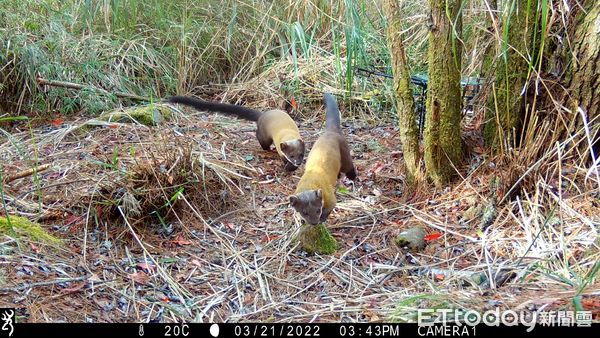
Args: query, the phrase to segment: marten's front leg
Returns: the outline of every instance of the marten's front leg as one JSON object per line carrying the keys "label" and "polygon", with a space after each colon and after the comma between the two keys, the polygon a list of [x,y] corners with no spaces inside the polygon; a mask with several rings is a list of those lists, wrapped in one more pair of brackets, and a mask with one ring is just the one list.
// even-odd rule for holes
{"label": "marten's front leg", "polygon": [[292,171],[296,170],[298,167],[293,164],[285,158],[282,158],[282,160],[284,163],[284,170],[291,172]]}
{"label": "marten's front leg", "polygon": [[329,215],[332,211],[333,210],[333,206],[332,208],[324,209],[323,209],[321,214],[320,221],[322,223],[326,222],[327,219]]}
{"label": "marten's front leg", "polygon": [[271,143],[272,145],[273,143],[273,139],[268,135],[258,126],[257,128],[256,135],[257,139],[263,150],[270,150]]}

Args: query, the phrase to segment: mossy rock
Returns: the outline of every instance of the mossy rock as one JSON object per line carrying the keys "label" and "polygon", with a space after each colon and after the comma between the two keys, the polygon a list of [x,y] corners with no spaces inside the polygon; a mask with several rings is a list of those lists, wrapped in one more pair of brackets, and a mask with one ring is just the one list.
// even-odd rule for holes
{"label": "mossy rock", "polygon": [[172,111],[166,106],[154,104],[144,106],[140,106],[120,111],[115,111],[103,113],[98,119],[102,121],[125,123],[129,123],[136,122],[148,126],[155,126],[172,118]]}
{"label": "mossy rock", "polygon": [[38,241],[50,244],[61,244],[61,240],[53,236],[43,229],[40,225],[20,216],[0,216],[0,234],[4,234],[9,236],[28,237]]}
{"label": "mossy rock", "polygon": [[463,220],[469,221],[474,219],[482,215],[483,213],[483,207],[480,205],[473,205],[465,211],[462,216]]}
{"label": "mossy rock", "polygon": [[296,239],[301,243],[301,249],[310,254],[331,254],[336,251],[338,246],[337,242],[325,225],[322,223],[317,225],[303,225]]}
{"label": "mossy rock", "polygon": [[489,202],[483,209],[481,213],[481,218],[480,229],[484,230],[488,228],[489,226],[493,224],[497,216],[497,211],[496,207],[493,202]]}
{"label": "mossy rock", "polygon": [[420,251],[425,247],[426,243],[424,238],[427,234],[426,230],[420,227],[412,227],[403,231],[395,238],[395,242],[398,247],[403,248],[407,248],[414,251]]}

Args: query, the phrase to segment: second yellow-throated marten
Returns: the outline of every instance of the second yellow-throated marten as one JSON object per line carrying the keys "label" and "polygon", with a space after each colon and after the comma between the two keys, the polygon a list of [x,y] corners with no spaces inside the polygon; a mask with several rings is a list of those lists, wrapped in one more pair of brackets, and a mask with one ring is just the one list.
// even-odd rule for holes
{"label": "second yellow-throated marten", "polygon": [[229,115],[233,115],[240,118],[256,122],[257,126],[256,136],[261,146],[265,150],[269,150],[271,145],[274,144],[277,151],[284,163],[285,170],[292,171],[296,169],[302,164],[305,151],[305,145],[300,136],[297,125],[287,113],[281,110],[270,110],[265,112],[261,112],[250,108],[236,105],[205,101],[195,98],[183,96],[175,96],[167,98],[167,102],[186,105],[202,111],[214,111]]}
{"label": "second yellow-throated marten", "polygon": [[336,204],[335,188],[340,173],[343,172],[351,181],[356,179],[356,170],[353,164],[348,145],[341,131],[339,108],[335,99],[330,93],[324,93],[324,100],[326,111],[326,130],[318,139],[309,153],[304,173],[299,181],[294,195],[289,196],[290,204],[302,217],[307,222],[314,225],[325,221]]}

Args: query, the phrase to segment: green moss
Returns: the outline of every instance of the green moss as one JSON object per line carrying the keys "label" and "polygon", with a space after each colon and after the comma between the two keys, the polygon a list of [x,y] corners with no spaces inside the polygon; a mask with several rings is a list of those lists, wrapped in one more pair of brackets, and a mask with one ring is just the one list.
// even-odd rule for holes
{"label": "green moss", "polygon": [[301,244],[301,248],[309,254],[332,254],[338,248],[337,242],[323,223],[316,225],[303,225],[297,238],[297,239]]}
{"label": "green moss", "polygon": [[22,236],[31,238],[35,240],[52,244],[60,244],[61,240],[51,235],[47,232],[37,223],[32,222],[25,218],[17,216],[0,216],[0,234],[6,234],[12,236]]}
{"label": "green moss", "polygon": [[124,123],[137,122],[144,125],[150,126],[154,126],[164,121],[169,121],[172,117],[172,112],[168,107],[154,104],[136,107],[120,111],[114,111],[105,113],[100,116],[98,120],[105,121]]}
{"label": "green moss", "polygon": [[436,28],[430,31],[428,40],[429,44],[428,58],[429,64],[428,73],[429,77],[426,107],[427,111],[426,116],[424,135],[424,157],[427,173],[437,187],[442,187],[455,173],[454,167],[459,167],[462,161],[463,153],[460,122],[462,117],[461,112],[462,101],[461,96],[461,51],[460,40],[462,28],[461,1],[446,1],[430,0],[433,20],[436,24]]}
{"label": "green moss", "polygon": [[[513,140],[513,136],[519,136],[524,112],[523,100],[527,97],[521,93],[528,77],[530,68],[536,68],[535,64],[538,41],[534,41],[534,37],[540,33],[536,33],[539,18],[535,16],[537,6],[536,1],[519,1],[515,7],[510,10],[503,20],[503,39],[495,77],[495,95],[490,95],[486,117],[487,122],[484,129],[484,136],[486,143],[494,149],[498,149],[498,141],[504,137],[508,139],[510,144]],[[523,55],[531,55],[531,65],[527,59]]]}
{"label": "green moss", "polygon": [[480,228],[483,230],[487,229],[495,220],[497,216],[497,211],[495,205],[492,204],[494,203],[490,203],[485,206],[485,207],[483,211],[482,216]]}
{"label": "green moss", "polygon": [[399,134],[402,148],[403,156],[407,171],[407,181],[411,184],[416,182],[421,175],[419,163],[420,158],[419,141],[419,131],[417,123],[417,115],[414,106],[414,100],[412,90],[410,84],[410,71],[403,42],[401,12],[399,3],[394,0],[386,0],[383,7],[386,18],[388,22],[387,37],[387,45],[390,52],[393,77],[393,87],[396,99],[396,109],[398,117]]}

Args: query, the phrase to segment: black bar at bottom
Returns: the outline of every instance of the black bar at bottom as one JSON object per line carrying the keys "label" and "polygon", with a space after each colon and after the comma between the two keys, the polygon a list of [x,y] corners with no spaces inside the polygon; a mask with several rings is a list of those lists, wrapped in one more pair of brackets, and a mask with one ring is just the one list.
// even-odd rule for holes
{"label": "black bar at bottom", "polygon": [[[452,337],[482,337],[490,335],[517,335],[521,337],[546,337],[549,335],[578,333],[586,335],[599,330],[600,324],[595,323],[588,327],[582,327],[546,326],[536,325],[531,332],[527,332],[527,326],[485,326],[451,325],[419,326],[415,324],[374,323],[314,324],[262,324],[254,323],[200,324],[192,323],[156,324],[116,323],[112,324],[62,323],[53,324],[49,323],[16,323],[14,327],[14,331],[11,337],[43,337],[50,336],[73,337],[149,337],[275,337]],[[0,337],[8,337],[8,332],[0,330]]]}

